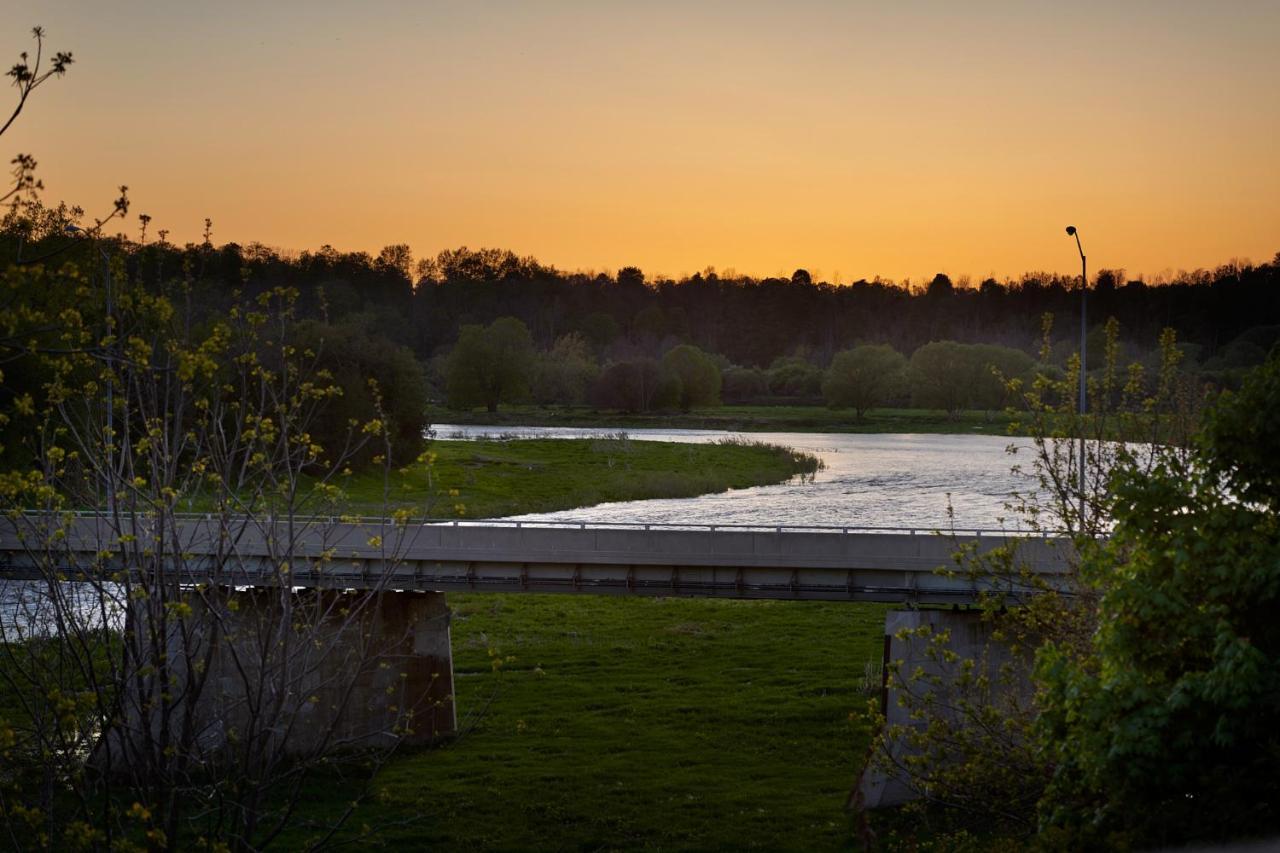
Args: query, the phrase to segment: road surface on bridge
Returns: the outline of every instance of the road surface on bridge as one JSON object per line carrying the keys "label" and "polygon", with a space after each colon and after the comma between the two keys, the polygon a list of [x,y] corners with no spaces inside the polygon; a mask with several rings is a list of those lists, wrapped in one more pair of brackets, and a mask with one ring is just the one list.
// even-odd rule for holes
{"label": "road surface on bridge", "polygon": [[[52,564],[68,578],[124,570],[127,552],[153,541],[185,581],[241,586],[289,584],[301,587],[443,591],[539,592],[806,600],[874,601],[922,604],[971,603],[993,583],[939,570],[957,567],[952,556],[964,542],[983,552],[1013,543],[1029,571],[1054,585],[1066,572],[1071,551],[1067,538],[989,530],[935,531],[843,527],[725,526],[489,521],[397,524],[388,519],[171,516],[162,532],[148,516],[127,516],[113,524],[104,516],[80,514],[62,521],[66,532],[48,541],[49,516],[31,515],[0,520],[0,577],[31,580],[46,577]],[[1015,597],[1029,590],[1005,586]]]}

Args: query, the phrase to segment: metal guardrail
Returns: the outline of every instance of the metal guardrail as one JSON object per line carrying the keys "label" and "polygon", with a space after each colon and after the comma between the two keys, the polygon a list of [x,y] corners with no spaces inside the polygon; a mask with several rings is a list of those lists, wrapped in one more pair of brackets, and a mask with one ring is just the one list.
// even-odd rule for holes
{"label": "metal guardrail", "polygon": [[[776,532],[882,533],[900,535],[950,535],[979,538],[986,536],[1037,538],[1055,538],[1068,535],[1065,531],[1029,530],[1014,528],[950,527],[904,527],[868,525],[802,524],[776,524],[741,522],[714,523],[601,521],[582,519],[521,519],[505,518],[483,519],[410,519],[403,523],[386,516],[345,515],[330,515],[258,516],[263,523],[278,523],[290,521],[300,524],[343,524],[382,525],[398,527],[471,527],[526,528],[670,530],[714,532],[718,530]],[[177,520],[212,520],[219,516],[215,513],[178,512],[170,514]],[[58,514],[84,518],[103,518],[106,513],[82,510]],[[26,515],[38,516],[48,514],[30,510]],[[246,515],[233,515],[237,519],[245,519]]]}

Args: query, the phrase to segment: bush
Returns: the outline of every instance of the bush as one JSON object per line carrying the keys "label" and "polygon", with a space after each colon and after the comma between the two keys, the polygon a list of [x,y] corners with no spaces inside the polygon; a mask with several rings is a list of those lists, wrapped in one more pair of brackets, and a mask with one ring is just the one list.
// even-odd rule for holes
{"label": "bush", "polygon": [[1135,461],[1113,477],[1110,506],[1115,526],[1109,539],[1086,552],[1082,576],[1102,594],[1092,655],[1080,662],[1051,644],[1040,653],[1036,669],[1044,691],[1040,733],[1057,766],[1043,806],[1043,823],[1076,845],[1115,843],[1157,847],[1196,838],[1225,838],[1274,831],[1280,827],[1273,805],[1280,799],[1280,623],[1274,615],[1280,605],[1280,402],[1280,355],[1249,376],[1239,394],[1225,394],[1211,414],[1190,460],[1169,454],[1152,471]]}

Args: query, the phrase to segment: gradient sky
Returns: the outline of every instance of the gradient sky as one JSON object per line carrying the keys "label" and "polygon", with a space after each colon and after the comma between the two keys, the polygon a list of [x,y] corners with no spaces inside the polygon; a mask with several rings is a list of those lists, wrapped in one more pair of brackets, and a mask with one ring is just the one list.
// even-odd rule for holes
{"label": "gradient sky", "polygon": [[1113,266],[1144,274],[1274,256],[1280,241],[1280,2],[881,2],[456,2],[43,2],[36,7],[3,2],[0,60],[27,48],[26,26],[43,24],[51,47],[75,52],[69,75],[40,90],[0,146],[5,161],[20,151],[36,154],[48,201],[63,199],[105,212],[117,184],[128,184],[135,208],[179,242],[198,239],[205,215],[213,218],[215,242],[256,240],[280,248],[366,249],[406,241],[420,256],[458,245],[506,247],[567,269],[611,270],[629,264],[672,276],[714,267],[765,276],[804,266],[826,278],[1014,275],[1027,270],[1076,271],[1079,259],[1062,226],[1078,225],[1093,269]]}

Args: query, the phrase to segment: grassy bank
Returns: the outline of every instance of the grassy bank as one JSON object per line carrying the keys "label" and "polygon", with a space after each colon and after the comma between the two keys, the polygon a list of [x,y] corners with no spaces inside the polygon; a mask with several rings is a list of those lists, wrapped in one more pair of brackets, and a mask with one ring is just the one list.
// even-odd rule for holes
{"label": "grassy bank", "polygon": [[[392,477],[387,501],[394,507],[406,507],[438,517],[480,518],[590,506],[601,502],[659,498],[684,497],[786,481],[796,475],[813,473],[819,463],[815,457],[774,445],[742,441],[696,445],[604,438],[600,439],[493,441],[435,440],[430,447],[436,459],[431,467],[417,466]],[[385,481],[375,470],[354,474],[344,485],[352,501],[352,512],[382,513]]]}
{"label": "grassy bank", "polygon": [[[442,747],[401,753],[375,780],[376,797],[358,811],[355,825],[386,826],[377,838],[390,849],[498,850],[724,849],[819,850],[848,847],[852,835],[844,807],[865,745],[849,721],[877,686],[884,609],[879,605],[624,598],[585,596],[450,595],[457,692],[464,735]],[[337,804],[333,790],[319,785],[309,799],[316,814]],[[495,673],[490,651],[509,661]]]}
{"label": "grassy bank", "polygon": [[941,411],[920,409],[876,409],[858,423],[850,410],[833,410],[820,406],[727,406],[694,410],[688,413],[672,412],[640,414],[600,411],[586,407],[505,406],[497,414],[479,410],[458,412],[440,408],[431,410],[429,416],[433,423],[509,426],[592,427],[616,429],[661,428],[706,429],[740,432],[758,431],[868,433],[946,433],[1008,435],[1009,420],[1003,412],[965,411],[954,421]]}

